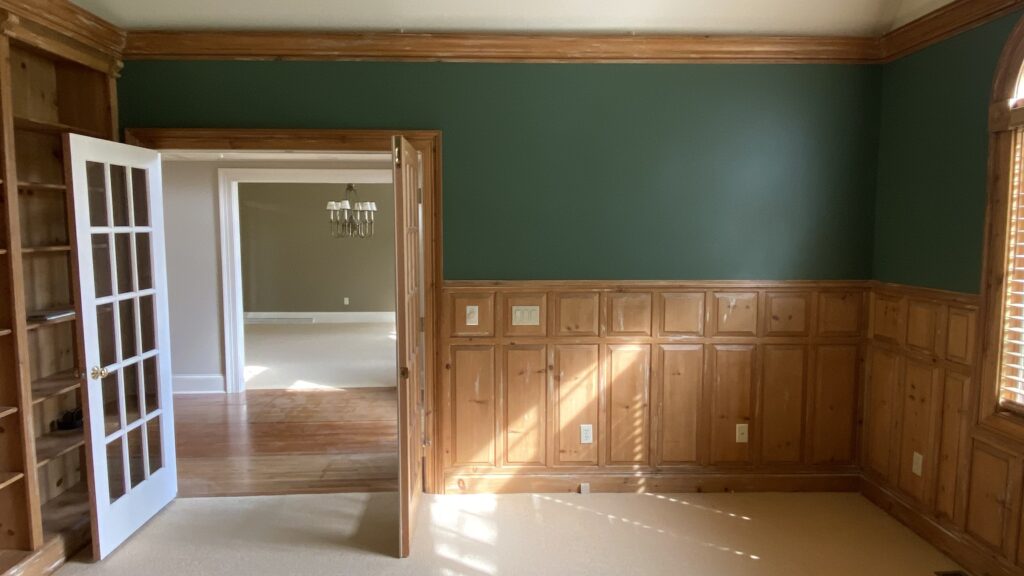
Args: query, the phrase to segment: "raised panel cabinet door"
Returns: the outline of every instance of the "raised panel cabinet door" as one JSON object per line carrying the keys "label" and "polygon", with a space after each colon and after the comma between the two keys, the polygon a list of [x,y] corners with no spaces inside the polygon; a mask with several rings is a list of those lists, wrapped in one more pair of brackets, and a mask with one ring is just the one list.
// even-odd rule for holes
{"label": "raised panel cabinet door", "polygon": [[495,293],[473,294],[456,293],[452,295],[452,336],[461,337],[486,337],[494,335],[494,303]]}
{"label": "raised panel cabinet door", "polygon": [[721,336],[756,336],[758,327],[758,292],[719,292],[714,294],[714,304],[715,334]]}
{"label": "raised panel cabinet door", "polygon": [[899,355],[881,348],[872,348],[870,353],[865,398],[865,414],[866,426],[865,441],[866,457],[865,461],[868,468],[883,478],[889,478],[894,412],[894,402],[899,380]]}
{"label": "raised panel cabinet door", "polygon": [[953,372],[947,372],[945,377],[941,421],[941,434],[938,461],[938,475],[936,491],[936,511],[948,518],[954,519],[958,470],[960,463],[962,436],[965,427],[970,386],[970,380],[968,376]]}
{"label": "raised panel cabinet door", "polygon": [[903,345],[906,333],[906,304],[903,298],[896,296],[878,293],[873,293],[871,299],[871,332],[874,337],[893,343]]}
{"label": "raised panel cabinet door", "polygon": [[82,308],[82,327],[88,376],[85,399],[89,427],[87,439],[93,510],[92,537],[94,554],[99,560],[107,556],[175,497],[177,488],[171,373],[170,343],[160,155],[153,151],[69,133],[64,142],[72,179],[76,239],[78,246],[78,278]]}
{"label": "raised panel cabinet door", "polygon": [[819,294],[818,315],[818,334],[822,336],[846,336],[859,335],[861,331],[861,313],[864,297],[862,292],[823,292]]}
{"label": "raised panel cabinet door", "polygon": [[936,355],[937,351],[939,318],[941,310],[941,306],[927,302],[910,300],[907,307],[907,324],[906,345],[910,348],[928,355]]}
{"label": "raised panel cabinet door", "polygon": [[651,334],[652,314],[652,300],[651,293],[611,293],[606,295],[607,317],[606,333],[610,336],[646,336]]}
{"label": "raised panel cabinet door", "polygon": [[649,462],[649,395],[651,350],[649,345],[609,345],[607,349],[609,398],[608,407],[609,426],[608,430],[609,464],[640,464]]}
{"label": "raised panel cabinet door", "polygon": [[698,434],[702,393],[704,381],[704,345],[661,345],[661,368],[660,372],[661,384],[661,464],[685,464],[698,462]]}
{"label": "raised panel cabinet door", "polygon": [[599,292],[584,292],[582,293],[561,293],[555,295],[555,336],[599,336]]}
{"label": "raised panel cabinet door", "polygon": [[972,456],[966,528],[967,532],[998,552],[1002,551],[1005,541],[1006,514],[1009,501],[1009,474],[1010,464],[1007,456],[976,442]]}
{"label": "raised panel cabinet door", "polygon": [[762,421],[761,425],[762,459],[766,462],[797,462],[801,460],[802,434],[804,415],[804,394],[806,374],[806,347],[802,345],[769,345],[764,347],[762,386]]}
{"label": "raised panel cabinet door", "polygon": [[547,368],[546,347],[542,345],[528,346],[507,346],[504,351],[505,391],[505,447],[506,459],[509,464],[524,465],[545,465],[545,433],[547,413]]}
{"label": "raised panel cabinet door", "polygon": [[812,453],[812,462],[817,463],[828,463],[839,464],[852,462],[857,399],[858,365],[858,345],[820,345],[816,351]]}
{"label": "raised panel cabinet door", "polygon": [[[555,347],[555,360],[554,364],[557,408],[557,464],[594,465],[598,464],[599,400],[599,345],[560,345]],[[590,432],[589,442],[583,442],[583,426],[589,427]]]}
{"label": "raised panel cabinet door", "polygon": [[494,375],[495,367],[494,346],[453,346],[451,363],[452,385],[454,464],[459,465],[490,466],[494,464],[495,404],[496,393]]}
{"label": "raised panel cabinet door", "polygon": [[699,336],[704,334],[705,302],[705,292],[667,292],[660,294],[661,302],[661,312],[660,331],[663,336]]}
{"label": "raised panel cabinet door", "polygon": [[[753,397],[755,347],[751,345],[714,345],[711,350],[712,357],[711,408],[711,463],[745,463],[750,461],[750,443],[752,431]],[[745,429],[746,438],[742,437]]]}
{"label": "raised panel cabinet door", "polygon": [[974,354],[976,323],[976,310],[964,308],[950,307],[948,312],[946,354],[947,359],[963,364],[971,364]]}
{"label": "raised panel cabinet door", "polygon": [[903,405],[898,476],[898,485],[905,492],[921,502],[930,502],[930,488],[934,482],[936,433],[942,407],[941,370],[927,363],[907,358],[904,365]]}
{"label": "raised panel cabinet door", "polygon": [[767,309],[767,327],[766,334],[770,336],[802,336],[807,335],[810,312],[811,295],[808,293],[770,292],[766,295]]}

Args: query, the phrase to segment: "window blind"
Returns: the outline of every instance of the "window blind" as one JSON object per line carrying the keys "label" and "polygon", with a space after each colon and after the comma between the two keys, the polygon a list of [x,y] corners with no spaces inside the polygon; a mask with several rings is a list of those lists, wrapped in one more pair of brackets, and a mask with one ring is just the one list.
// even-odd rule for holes
{"label": "window blind", "polygon": [[1021,189],[1021,182],[1024,144],[1024,128],[1019,127],[1014,131],[1008,218],[1002,336],[1000,362],[1000,407],[1024,415],[1024,196]]}

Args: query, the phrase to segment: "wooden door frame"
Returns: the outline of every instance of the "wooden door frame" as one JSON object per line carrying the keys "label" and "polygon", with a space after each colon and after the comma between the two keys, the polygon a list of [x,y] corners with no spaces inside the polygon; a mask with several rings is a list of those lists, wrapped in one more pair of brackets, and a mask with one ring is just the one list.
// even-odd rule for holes
{"label": "wooden door frame", "polygon": [[440,388],[437,384],[437,363],[439,358],[441,289],[443,280],[442,220],[442,173],[441,130],[268,129],[135,128],[125,129],[125,143],[158,150],[217,150],[351,152],[392,152],[392,137],[399,135],[407,139],[421,153],[423,161],[424,276],[425,288],[424,326],[426,347],[424,355],[426,363],[424,442],[424,492],[439,493],[441,486],[441,460],[436,453],[436,410]]}

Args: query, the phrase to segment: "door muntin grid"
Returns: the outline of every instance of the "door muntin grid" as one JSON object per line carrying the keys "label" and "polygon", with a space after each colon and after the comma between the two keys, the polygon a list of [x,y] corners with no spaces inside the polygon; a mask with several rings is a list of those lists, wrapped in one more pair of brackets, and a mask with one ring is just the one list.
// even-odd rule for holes
{"label": "door muntin grid", "polygon": [[152,245],[153,233],[147,169],[90,161],[86,164],[90,210],[102,213],[90,213],[89,226],[93,261],[93,283],[96,288],[94,303],[101,368],[107,371],[100,388],[104,410],[103,434],[106,447],[109,498],[112,504],[163,467],[160,438],[160,424],[163,411],[160,402],[160,371],[158,365],[156,292],[153,281]]}

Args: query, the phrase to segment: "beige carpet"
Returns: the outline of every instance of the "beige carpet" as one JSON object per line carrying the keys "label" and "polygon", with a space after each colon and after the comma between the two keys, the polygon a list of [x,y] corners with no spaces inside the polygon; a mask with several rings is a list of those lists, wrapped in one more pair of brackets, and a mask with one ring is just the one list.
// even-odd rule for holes
{"label": "beige carpet", "polygon": [[297,324],[251,323],[245,325],[245,377],[247,389],[284,389],[307,390],[362,387],[390,387],[396,384],[396,336],[394,323],[351,323]]}
{"label": "beige carpet", "polygon": [[592,494],[433,496],[424,497],[411,559],[391,559],[396,539],[397,496],[378,493],[178,500],[107,560],[96,564],[74,561],[58,572],[59,576],[90,575],[128,576],[243,575],[519,575],[630,574],[688,576],[931,576],[934,571],[957,569],[954,563],[858,494],[697,494],[675,495]]}

